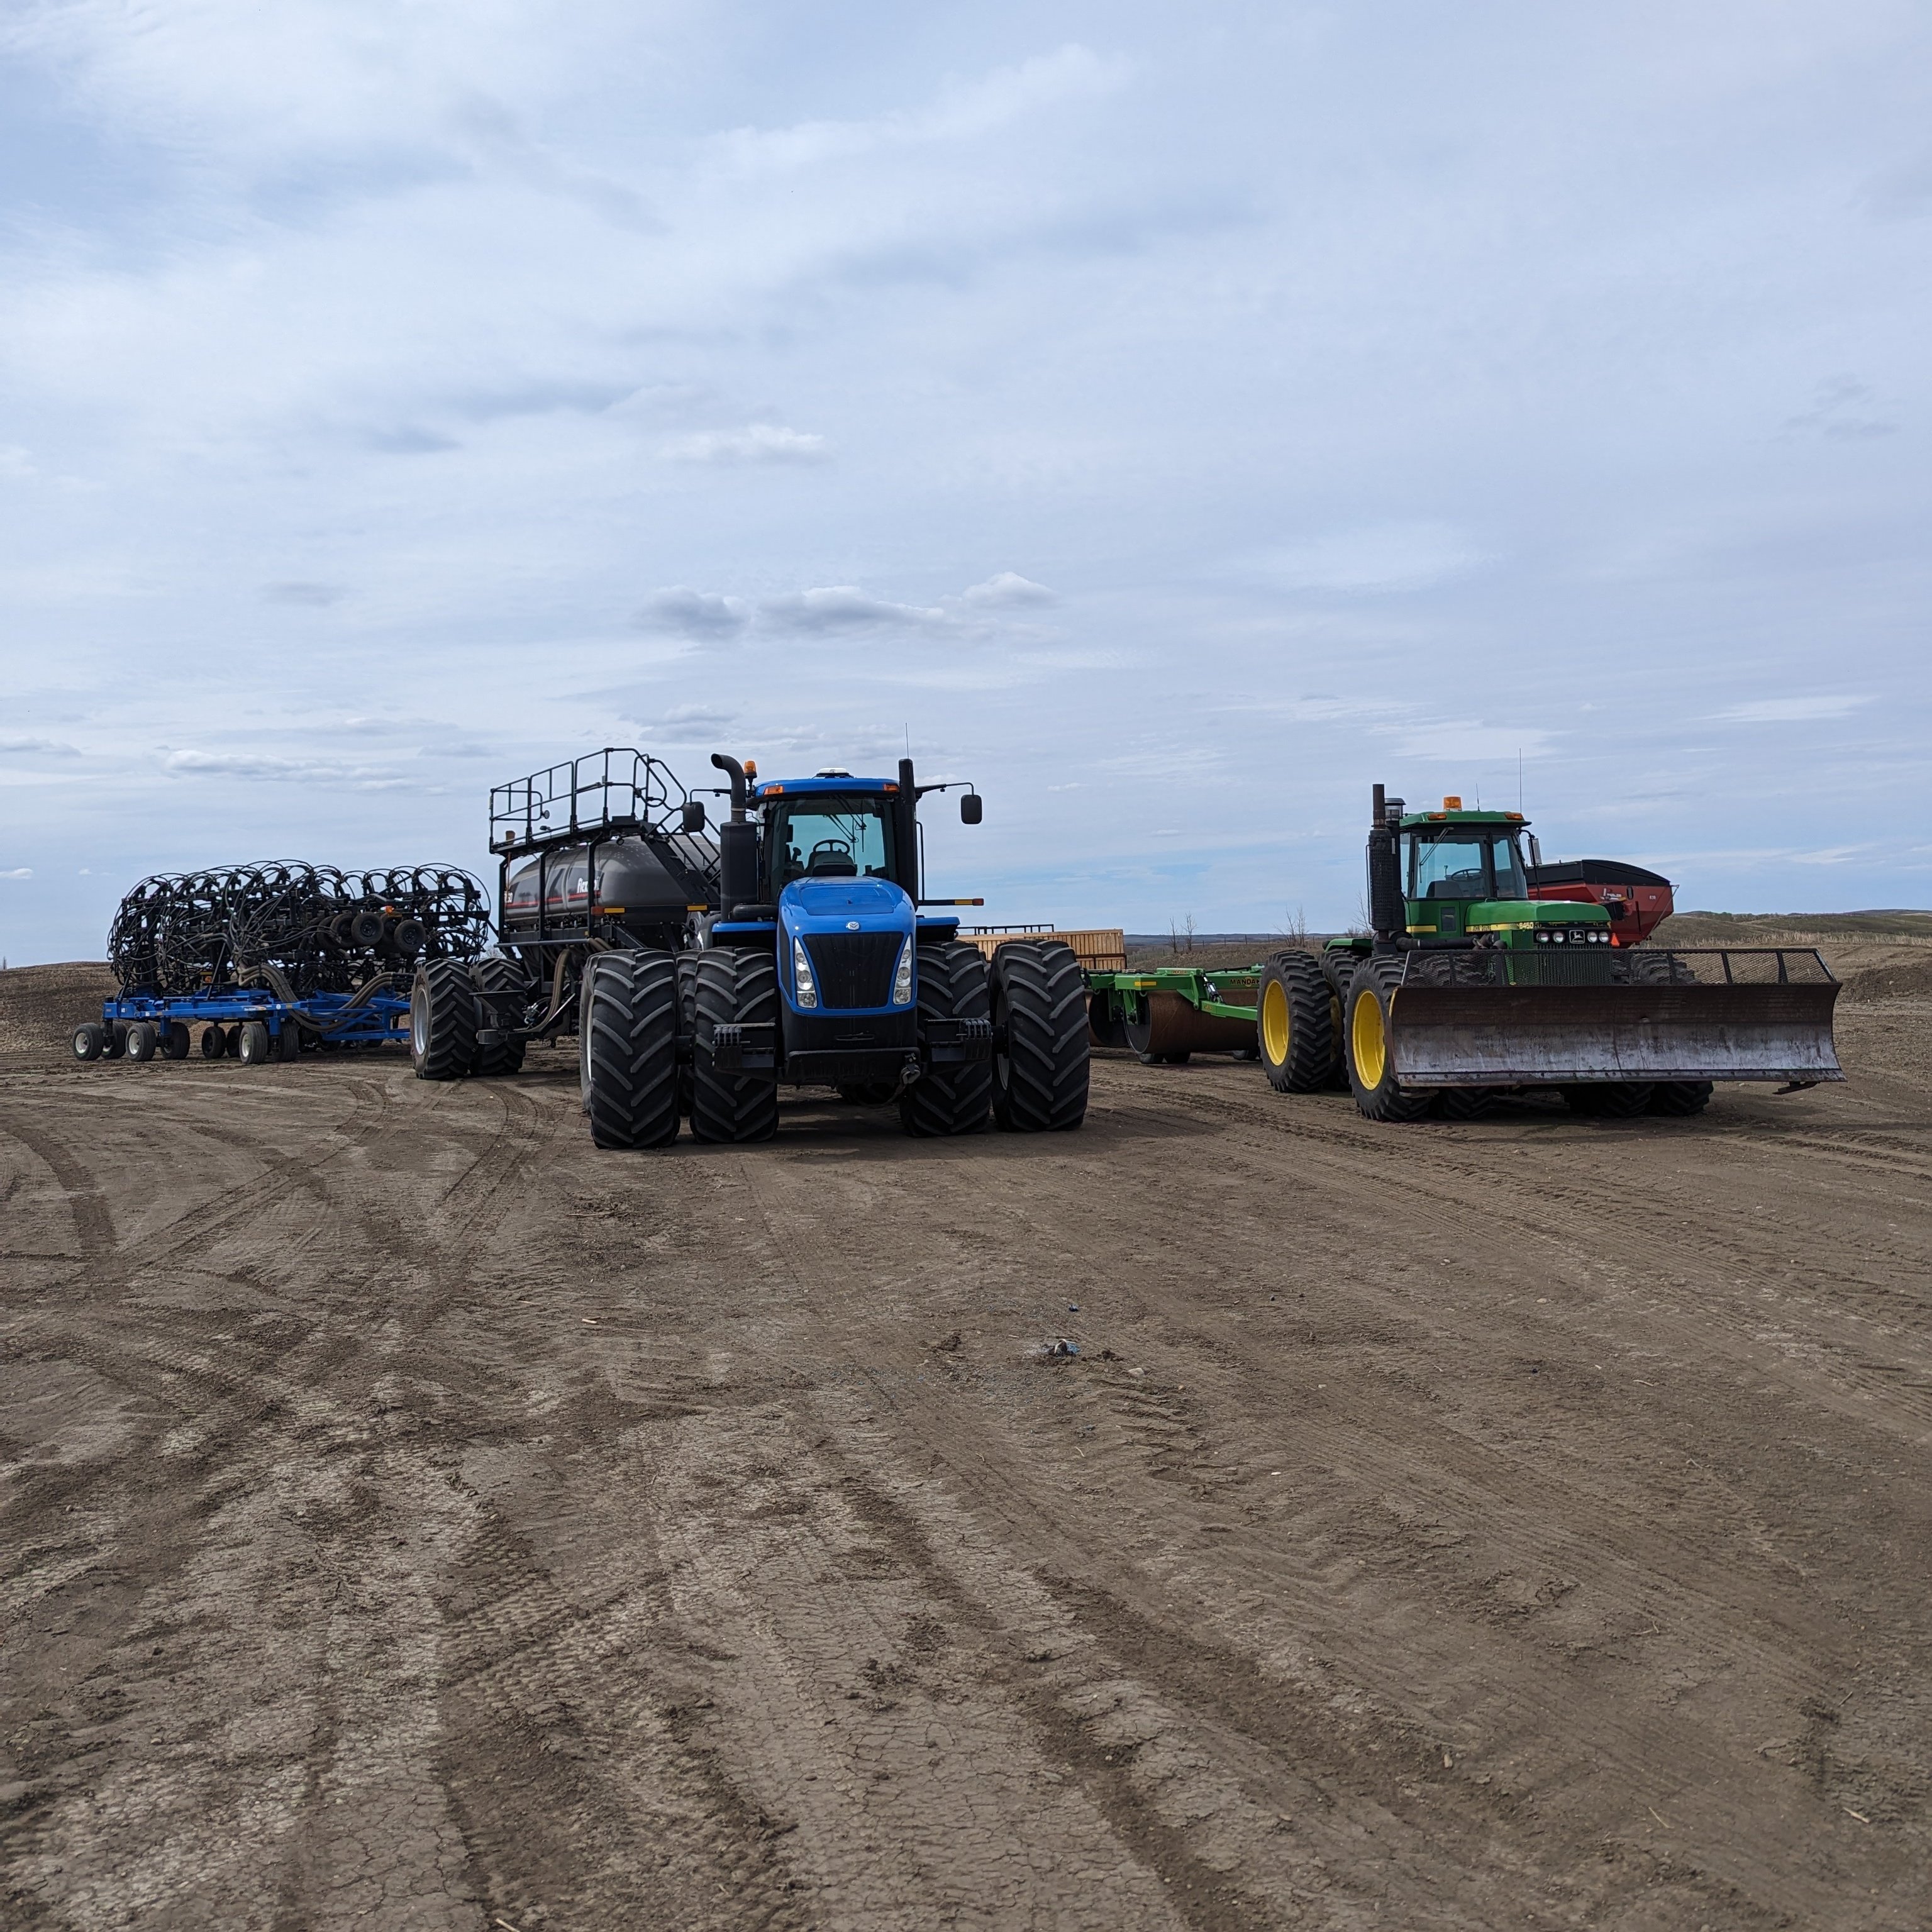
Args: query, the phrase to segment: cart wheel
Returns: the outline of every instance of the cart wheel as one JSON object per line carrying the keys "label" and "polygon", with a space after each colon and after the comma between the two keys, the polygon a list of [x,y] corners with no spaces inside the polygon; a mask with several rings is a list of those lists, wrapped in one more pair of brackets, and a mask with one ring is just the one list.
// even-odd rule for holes
{"label": "cart wheel", "polygon": [[154,1057],[157,1044],[156,1032],[153,1026],[142,1021],[130,1023],[126,1030],[124,1049],[126,1058],[136,1063],[146,1063]]}
{"label": "cart wheel", "polygon": [[200,1049],[204,1057],[210,1060],[218,1060],[226,1056],[228,1051],[226,1037],[223,1028],[220,1025],[209,1024],[204,1029],[200,1043]]}
{"label": "cart wheel", "polygon": [[292,1062],[298,1059],[302,1048],[299,1030],[293,1021],[284,1018],[279,1034],[275,1038],[276,1058],[284,1063]]}
{"label": "cart wheel", "polygon": [[243,1028],[241,1022],[230,1025],[225,1030],[226,1051],[228,1057],[239,1059],[242,1056],[242,1037]]}
{"label": "cart wheel", "polygon": [[241,1024],[239,1049],[237,1057],[244,1064],[254,1066],[265,1064],[270,1057],[271,1040],[266,1026],[260,1021],[250,1021]]}
{"label": "cart wheel", "polygon": [[160,1040],[160,1051],[167,1060],[178,1061],[187,1059],[193,1043],[188,1028],[182,1022],[173,1022],[167,1024]]}
{"label": "cart wheel", "polygon": [[112,1060],[117,1060],[123,1057],[125,1051],[126,1029],[124,1025],[118,1022],[106,1028],[105,1058]]}
{"label": "cart wheel", "polygon": [[106,1047],[106,1029],[101,1023],[87,1022],[76,1028],[73,1036],[73,1051],[76,1060],[92,1063],[102,1058]]}

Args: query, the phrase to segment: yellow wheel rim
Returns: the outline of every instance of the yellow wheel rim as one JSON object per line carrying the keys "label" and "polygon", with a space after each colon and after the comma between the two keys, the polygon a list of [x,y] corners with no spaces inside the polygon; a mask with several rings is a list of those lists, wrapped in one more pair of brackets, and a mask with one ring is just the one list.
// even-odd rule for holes
{"label": "yellow wheel rim", "polygon": [[1279,980],[1269,980],[1263,988],[1260,1012],[1261,1042],[1268,1064],[1276,1068],[1285,1065],[1289,1053],[1291,1029],[1288,1005],[1284,986]]}
{"label": "yellow wheel rim", "polygon": [[1382,1009],[1376,992],[1365,988],[1354,998],[1351,1017],[1351,1052],[1358,1078],[1365,1089],[1372,1090],[1382,1084],[1386,1066],[1386,1042]]}

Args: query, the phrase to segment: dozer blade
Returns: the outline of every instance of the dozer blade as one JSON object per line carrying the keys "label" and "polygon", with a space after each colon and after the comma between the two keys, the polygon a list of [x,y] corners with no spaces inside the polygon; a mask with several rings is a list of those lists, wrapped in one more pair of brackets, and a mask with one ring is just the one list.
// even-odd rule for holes
{"label": "dozer blade", "polygon": [[1415,1088],[1626,1082],[1775,1082],[1809,1084],[1844,1079],[1834,1048],[1832,1013],[1840,987],[1835,980],[1814,984],[1696,984],[1518,986],[1402,985],[1391,997],[1389,1043],[1397,1081]]}

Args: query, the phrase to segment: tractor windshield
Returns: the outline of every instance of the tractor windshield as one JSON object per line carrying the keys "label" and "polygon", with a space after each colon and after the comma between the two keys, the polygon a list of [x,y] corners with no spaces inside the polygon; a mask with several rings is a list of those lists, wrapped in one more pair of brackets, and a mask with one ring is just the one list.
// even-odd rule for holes
{"label": "tractor windshield", "polygon": [[1408,897],[1412,899],[1518,900],[1527,897],[1526,880],[1514,831],[1454,825],[1432,835],[1419,832],[1410,833]]}
{"label": "tractor windshield", "polygon": [[887,799],[880,795],[844,796],[820,794],[781,800],[772,808],[771,844],[774,890],[804,876],[892,878],[892,820]]}

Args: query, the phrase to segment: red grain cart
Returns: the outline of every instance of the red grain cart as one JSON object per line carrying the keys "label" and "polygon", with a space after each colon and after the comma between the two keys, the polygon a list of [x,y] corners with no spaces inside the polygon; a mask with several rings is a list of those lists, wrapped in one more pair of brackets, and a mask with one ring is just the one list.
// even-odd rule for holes
{"label": "red grain cart", "polygon": [[1674,910],[1671,882],[1657,874],[1625,862],[1603,860],[1589,860],[1567,863],[1537,865],[1528,868],[1529,897],[1533,900],[1568,901],[1601,904],[1610,915],[1612,946],[1632,947],[1648,937]]}

